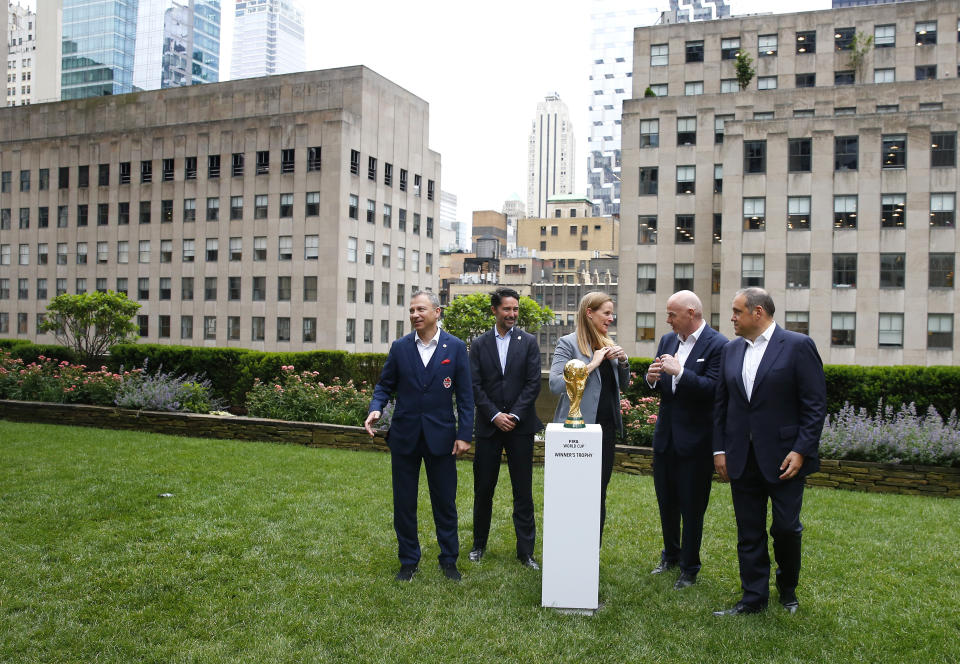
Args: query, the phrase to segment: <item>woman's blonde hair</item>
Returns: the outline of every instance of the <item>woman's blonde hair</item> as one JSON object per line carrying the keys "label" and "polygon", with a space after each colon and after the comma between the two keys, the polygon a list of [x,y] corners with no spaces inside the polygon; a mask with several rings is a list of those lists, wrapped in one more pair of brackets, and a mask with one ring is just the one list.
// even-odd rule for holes
{"label": "woman's blonde hair", "polygon": [[576,322],[576,334],[578,346],[581,352],[588,357],[592,356],[594,351],[601,348],[615,345],[612,340],[598,329],[587,316],[587,310],[595,311],[608,302],[612,302],[611,296],[601,291],[592,291],[585,294],[581,299],[579,304]]}

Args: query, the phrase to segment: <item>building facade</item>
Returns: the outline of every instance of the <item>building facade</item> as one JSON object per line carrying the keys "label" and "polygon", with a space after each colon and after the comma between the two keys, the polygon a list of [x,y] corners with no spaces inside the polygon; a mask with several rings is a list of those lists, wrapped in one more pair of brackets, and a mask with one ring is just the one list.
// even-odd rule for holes
{"label": "building facade", "polygon": [[36,13],[18,3],[10,3],[7,7],[8,39],[7,71],[8,75],[6,106],[28,105],[33,102],[34,72],[34,62],[36,53]]}
{"label": "building facade", "polygon": [[407,328],[409,295],[419,289],[436,289],[434,221],[439,212],[440,156],[429,148],[428,103],[362,66],[139,93],[121,97],[0,109],[0,335],[51,343],[53,337],[36,333],[50,299],[58,294],[108,290],[123,292],[142,305],[138,319],[142,341],[277,350],[335,349],[382,353]]}
{"label": "building facade", "polygon": [[136,44],[133,77],[134,86],[142,90],[150,90],[195,84],[215,82],[219,80],[220,30],[221,13],[219,0],[139,0],[136,27]]}
{"label": "building facade", "polygon": [[234,32],[231,71],[231,78],[236,79],[297,72],[306,69],[303,12],[299,0],[239,0],[235,6]]}
{"label": "building facade", "polygon": [[86,0],[62,0],[62,32],[61,53],[62,57],[61,96],[64,100],[129,93],[134,89],[133,80],[138,0],[109,0],[92,5]]}
{"label": "building facade", "polygon": [[547,198],[559,194],[573,194],[575,186],[575,140],[567,106],[556,93],[548,96],[538,105],[528,141],[528,169],[527,214],[532,217],[541,217],[546,214]]}
{"label": "building facade", "polygon": [[[836,364],[956,364],[954,325],[957,312],[955,269],[957,256],[956,201],[960,189],[956,150],[960,106],[958,5],[950,0],[925,1],[650,27],[635,32],[633,99],[625,104],[622,270],[636,273],[636,286],[620,293],[620,317],[635,323],[635,332],[620,339],[632,355],[652,356],[657,338],[668,329],[663,314],[668,295],[684,287],[696,291],[704,299],[706,319],[730,337],[730,304],[737,289],[755,284],[767,288],[775,299],[777,324],[811,335],[826,362]],[[735,57],[742,48],[754,57],[755,76],[742,91],[735,76]],[[873,37],[873,48],[856,50],[866,36]],[[648,84],[659,96],[642,96]]]}

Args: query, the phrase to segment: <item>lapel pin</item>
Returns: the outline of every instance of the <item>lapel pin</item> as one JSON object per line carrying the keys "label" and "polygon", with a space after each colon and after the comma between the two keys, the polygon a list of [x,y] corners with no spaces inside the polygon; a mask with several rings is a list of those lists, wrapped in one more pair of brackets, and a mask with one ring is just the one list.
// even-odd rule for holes
{"label": "lapel pin", "polygon": [[443,344],[442,347],[445,348],[447,347],[447,344]]}

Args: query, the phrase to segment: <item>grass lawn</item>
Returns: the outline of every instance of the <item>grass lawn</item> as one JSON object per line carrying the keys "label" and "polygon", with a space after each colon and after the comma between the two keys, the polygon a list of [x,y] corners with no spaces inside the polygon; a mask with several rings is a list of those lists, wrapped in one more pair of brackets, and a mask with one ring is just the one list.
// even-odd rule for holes
{"label": "grass lawn", "polygon": [[[960,655],[960,500],[868,494],[809,488],[805,495],[804,567],[798,615],[787,616],[774,601],[765,614],[718,620],[710,611],[730,605],[739,597],[734,522],[728,486],[716,484],[708,512],[700,582],[682,593],[672,590],[673,579],[649,576],[661,546],[652,478],[615,474],[609,492],[608,520],[601,557],[601,597],[606,607],[594,617],[563,615],[540,607],[540,576],[515,562],[508,473],[501,472],[489,552],[479,566],[465,560],[471,543],[472,468],[461,462],[459,495],[462,584],[447,582],[440,574],[425,479],[421,478],[421,573],[408,585],[392,581],[398,565],[392,519],[388,455],[8,422],[0,422],[0,662],[711,662],[957,662]],[[535,495],[542,497],[542,469],[534,470]]]}

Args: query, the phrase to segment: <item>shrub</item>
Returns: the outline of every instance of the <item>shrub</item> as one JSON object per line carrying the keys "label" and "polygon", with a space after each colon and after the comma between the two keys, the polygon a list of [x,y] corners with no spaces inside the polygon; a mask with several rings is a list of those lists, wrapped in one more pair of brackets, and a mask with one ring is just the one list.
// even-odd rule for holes
{"label": "shrub", "polygon": [[195,375],[176,375],[172,372],[164,372],[161,365],[155,373],[148,373],[146,361],[143,368],[123,373],[123,380],[115,399],[115,403],[118,407],[141,410],[168,411],[181,411],[206,413],[220,408],[220,404],[210,397],[210,382]]}
{"label": "shrub", "polygon": [[20,358],[15,358],[5,351],[0,350],[0,398],[61,403],[82,403],[96,405],[112,405],[123,378],[119,375],[112,373],[104,367],[95,372],[87,372],[85,365],[77,365],[40,355],[35,362],[27,364]]}
{"label": "shrub", "polygon": [[654,432],[657,420],[659,407],[659,399],[655,396],[645,396],[632,400],[625,397],[621,398],[621,411],[624,429],[624,442],[631,445],[646,446],[652,446]]}
{"label": "shrub", "polygon": [[864,408],[857,409],[846,403],[837,414],[826,418],[819,453],[824,458],[910,464],[960,466],[960,424],[955,410],[944,420],[933,406],[927,407],[926,416],[918,416],[915,404],[904,404],[897,410],[880,402],[872,415]]}
{"label": "shrub", "polygon": [[279,378],[265,382],[255,379],[253,387],[248,394],[246,404],[249,415],[291,421],[320,422],[345,425],[361,426],[366,418],[373,390],[364,383],[357,387],[351,379],[345,382],[336,379],[326,384],[318,371],[304,371],[297,373],[293,365],[282,365]]}

